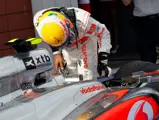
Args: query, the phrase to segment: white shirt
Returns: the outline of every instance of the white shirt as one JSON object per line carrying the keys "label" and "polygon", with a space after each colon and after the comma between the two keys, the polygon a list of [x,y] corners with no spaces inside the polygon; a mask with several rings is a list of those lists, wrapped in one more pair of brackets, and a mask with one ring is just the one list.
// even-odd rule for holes
{"label": "white shirt", "polygon": [[158,13],[159,13],[159,0],[133,0],[134,2],[135,7],[133,12],[134,16],[143,16],[152,15]]}

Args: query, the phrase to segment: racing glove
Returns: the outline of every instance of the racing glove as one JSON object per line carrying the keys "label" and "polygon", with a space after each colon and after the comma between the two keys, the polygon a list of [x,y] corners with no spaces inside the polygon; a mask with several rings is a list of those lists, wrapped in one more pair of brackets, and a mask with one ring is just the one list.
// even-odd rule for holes
{"label": "racing glove", "polygon": [[98,55],[98,63],[97,70],[99,75],[102,76],[102,72],[104,71],[104,76],[105,76],[109,77],[111,73],[111,68],[110,68],[107,66],[108,62],[108,53],[104,52],[100,52]]}

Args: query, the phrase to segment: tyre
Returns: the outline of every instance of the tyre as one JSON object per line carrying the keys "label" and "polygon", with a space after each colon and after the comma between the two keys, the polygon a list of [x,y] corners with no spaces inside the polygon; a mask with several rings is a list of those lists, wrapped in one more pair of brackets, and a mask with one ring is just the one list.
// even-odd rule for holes
{"label": "tyre", "polygon": [[154,64],[149,62],[141,61],[134,61],[132,62],[131,62],[120,67],[120,69],[115,73],[114,78],[118,78],[131,76],[133,72],[143,71],[146,72],[152,72],[159,69],[159,65]]}

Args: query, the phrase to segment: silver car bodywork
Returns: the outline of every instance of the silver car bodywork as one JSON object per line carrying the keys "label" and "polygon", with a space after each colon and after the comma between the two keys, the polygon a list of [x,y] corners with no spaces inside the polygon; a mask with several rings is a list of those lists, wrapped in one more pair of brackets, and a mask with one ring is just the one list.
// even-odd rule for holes
{"label": "silver car bodywork", "polygon": [[[74,120],[75,116],[69,115],[72,112],[78,107],[91,98],[102,92],[106,90],[103,84],[97,81],[90,81],[70,83],[66,82],[64,76],[60,75],[52,77],[51,68],[52,70],[53,63],[48,51],[44,49],[36,49],[26,53],[17,53],[16,55],[4,57],[5,58],[0,58],[0,66],[1,64],[0,71],[0,120],[60,120],[65,119],[70,120]],[[39,81],[43,81],[40,84]]]}

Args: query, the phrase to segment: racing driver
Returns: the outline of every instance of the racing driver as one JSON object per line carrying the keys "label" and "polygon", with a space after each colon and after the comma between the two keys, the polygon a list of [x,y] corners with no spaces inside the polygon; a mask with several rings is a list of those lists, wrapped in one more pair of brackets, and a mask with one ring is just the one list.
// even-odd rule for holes
{"label": "racing driver", "polygon": [[66,69],[68,70],[69,74],[78,74],[83,76],[83,80],[88,80],[97,79],[98,75],[101,76],[102,73],[105,73],[105,75],[109,76],[111,72],[111,68],[107,66],[107,58],[110,52],[111,47],[110,34],[105,25],[100,23],[91,17],[89,12],[86,11],[79,8],[76,8],[72,7],[68,8],[60,7],[62,8],[53,7],[41,10],[35,14],[34,19],[34,25],[39,35],[43,40],[46,43],[52,48],[53,52],[54,60],[54,64],[57,71],[59,71],[59,67],[61,70]]}

